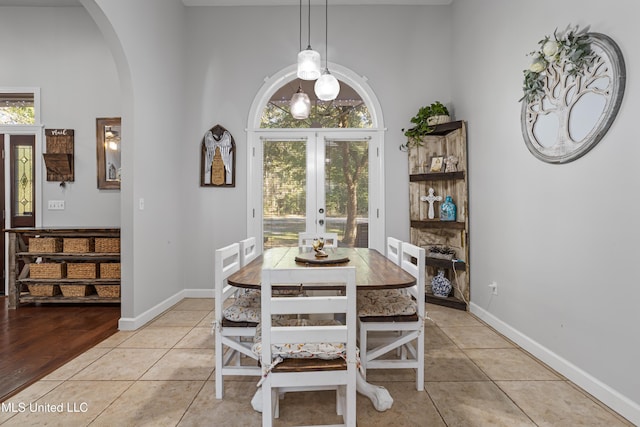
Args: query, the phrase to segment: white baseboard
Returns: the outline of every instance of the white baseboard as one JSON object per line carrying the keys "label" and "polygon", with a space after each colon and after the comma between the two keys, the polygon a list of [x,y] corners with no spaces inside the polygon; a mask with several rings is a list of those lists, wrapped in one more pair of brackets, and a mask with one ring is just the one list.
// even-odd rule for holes
{"label": "white baseboard", "polygon": [[479,318],[543,362],[561,374],[612,409],[636,425],[640,425],[640,404],[636,403],[589,374],[512,327],[479,306],[471,302],[470,311]]}
{"label": "white baseboard", "polygon": [[124,331],[129,331],[136,330],[150,321],[185,298],[214,298],[214,289],[186,289],[180,291],[161,302],[140,315],[133,318],[128,318],[120,317],[118,325],[118,329]]}

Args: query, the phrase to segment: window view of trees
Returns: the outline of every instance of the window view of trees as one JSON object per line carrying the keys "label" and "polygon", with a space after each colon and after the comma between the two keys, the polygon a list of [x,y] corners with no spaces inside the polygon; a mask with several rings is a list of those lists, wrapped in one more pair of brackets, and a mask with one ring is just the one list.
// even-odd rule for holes
{"label": "window view of trees", "polygon": [[0,93],[0,124],[5,125],[30,124],[34,124],[35,120],[34,97],[33,93]]}
{"label": "window view of trees", "polygon": [[[263,192],[265,248],[282,245],[297,245],[297,233],[305,230],[306,204],[306,142],[299,141],[266,141],[263,146]],[[325,162],[326,232],[338,232],[341,246],[355,246],[357,237],[358,223],[368,223],[368,141],[362,140],[346,141],[326,141]],[[336,128],[340,129],[355,128],[367,128],[372,126],[371,116],[365,104],[355,91],[341,82],[341,92],[347,96],[327,103],[313,99],[311,113],[307,120],[295,120],[289,112],[289,103],[287,99],[278,99],[282,94],[273,96],[263,111],[260,128]]]}

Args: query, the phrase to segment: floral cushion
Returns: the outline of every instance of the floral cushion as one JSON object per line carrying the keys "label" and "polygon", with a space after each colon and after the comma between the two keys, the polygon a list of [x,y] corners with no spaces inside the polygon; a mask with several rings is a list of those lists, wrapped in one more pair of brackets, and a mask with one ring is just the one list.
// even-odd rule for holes
{"label": "floral cushion", "polygon": [[415,315],[417,310],[416,302],[408,295],[396,289],[391,290],[374,290],[362,292],[358,292],[357,298],[358,316],[363,317],[394,316]]}
{"label": "floral cushion", "polygon": [[233,303],[223,310],[223,318],[236,322],[252,322],[256,323],[260,322],[261,315],[260,294],[258,293],[245,293],[234,299]]}
{"label": "floral cushion", "polygon": [[[334,359],[342,357],[346,354],[346,347],[344,343],[301,343],[295,344],[272,345],[272,355],[274,359],[278,357],[285,358],[307,358]],[[274,321],[274,326],[313,326],[340,325],[340,322],[332,319],[316,319],[312,320],[306,319],[283,319]],[[262,348],[261,329],[261,325],[258,325],[252,350],[260,358]]]}

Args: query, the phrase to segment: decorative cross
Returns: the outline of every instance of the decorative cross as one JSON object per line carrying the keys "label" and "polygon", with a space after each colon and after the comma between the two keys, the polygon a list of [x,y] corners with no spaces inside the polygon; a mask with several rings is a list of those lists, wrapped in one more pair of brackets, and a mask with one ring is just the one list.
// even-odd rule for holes
{"label": "decorative cross", "polygon": [[433,203],[436,201],[441,201],[443,200],[442,196],[435,196],[434,194],[434,190],[433,188],[429,188],[427,196],[421,196],[419,200],[428,202],[429,206],[428,211],[428,218],[430,219],[434,219],[434,215],[435,216]]}

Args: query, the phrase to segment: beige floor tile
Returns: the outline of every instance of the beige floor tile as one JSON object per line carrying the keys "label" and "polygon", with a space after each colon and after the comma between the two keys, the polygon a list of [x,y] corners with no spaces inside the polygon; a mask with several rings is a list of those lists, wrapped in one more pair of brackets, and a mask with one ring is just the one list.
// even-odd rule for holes
{"label": "beige floor tile", "polygon": [[[10,419],[2,426],[58,426],[62,427],[75,426],[86,426],[94,419],[133,383],[128,381],[102,381],[98,383],[81,381],[66,381],[35,402],[32,407]],[[56,412],[51,412],[52,408],[56,408]],[[111,424],[115,426],[124,424]]]}
{"label": "beige floor tile", "polygon": [[536,426],[493,382],[484,381],[482,382],[426,382],[426,389],[445,422],[449,426],[458,426],[471,427],[478,426],[505,427]]}
{"label": "beige floor tile", "polygon": [[124,341],[128,339],[140,331],[117,331],[117,332],[95,346],[100,348],[104,347],[109,348],[114,348]]}
{"label": "beige floor tile", "polygon": [[68,379],[89,365],[97,360],[111,350],[105,347],[95,347],[90,349],[64,365],[45,377],[43,378],[46,380],[64,380]]}
{"label": "beige floor tile", "polygon": [[213,350],[215,346],[215,336],[211,332],[211,327],[195,327],[190,330],[188,334],[181,339],[175,346],[177,348],[191,348],[208,349]]}
{"label": "beige floor tile", "polygon": [[441,329],[447,336],[451,338],[454,343],[463,349],[480,348],[513,348],[514,346],[511,342],[507,340],[500,335],[489,328],[484,326],[470,327],[445,327]]}
{"label": "beige floor tile", "polygon": [[364,396],[358,395],[357,402],[357,420],[359,426],[374,427],[386,427],[390,426],[404,427],[425,426],[434,427],[445,426],[443,421],[430,398],[425,391],[417,392],[411,383],[383,383],[379,385],[385,386],[394,400],[392,407],[388,410],[384,412],[379,412],[375,410],[371,401]]}
{"label": "beige floor tile", "polygon": [[480,326],[484,324],[478,320],[478,319],[468,312],[430,304],[426,304],[426,309],[428,317],[433,320],[437,326],[444,327],[467,326]]}
{"label": "beige floor tile", "polygon": [[159,360],[142,376],[141,380],[145,381],[154,380],[200,380],[205,381],[210,377],[215,365],[214,354],[211,349],[171,349]]}
{"label": "beige floor tile", "polygon": [[171,310],[161,315],[149,324],[148,327],[184,326],[193,327],[197,325],[207,316],[208,312],[204,311]]}
{"label": "beige floor tile", "polygon": [[250,401],[256,391],[255,383],[225,381],[225,394],[223,399],[219,400],[215,399],[215,387],[213,381],[208,381],[199,393],[180,422],[179,427],[235,427],[239,426],[248,427],[261,427],[261,414],[253,410]]}
{"label": "beige floor tile", "polygon": [[441,382],[468,381],[488,381],[489,379],[473,361],[459,349],[457,347],[453,348],[435,349],[425,351],[425,381]]}
{"label": "beige floor tile", "polygon": [[206,327],[210,329],[211,329],[213,324],[214,318],[214,313],[215,312],[211,311],[195,326],[200,327]]}
{"label": "beige floor tile", "polygon": [[440,328],[436,326],[431,322],[427,321],[425,325],[424,331],[425,335],[425,349],[458,348],[455,344]]}
{"label": "beige floor tile", "polygon": [[336,424],[343,422],[343,417],[336,414],[336,396],[335,391],[316,391],[312,392],[297,392],[287,393],[284,397],[280,399],[280,417],[274,420],[273,425],[275,427],[299,425]]}
{"label": "beige floor tile", "polygon": [[612,427],[632,425],[611,412],[606,408],[598,404],[575,387],[564,381],[500,381],[496,384],[509,395],[531,418],[539,427],[554,426],[603,426]]}
{"label": "beige floor tile", "polygon": [[119,349],[117,348],[110,351],[102,357],[91,364],[74,376],[73,375],[72,380],[137,380],[168,351],[164,349]]}
{"label": "beige floor tile", "polygon": [[148,327],[143,329],[120,344],[117,348],[163,348],[168,349],[173,347],[183,338],[188,334],[192,327],[186,327],[168,326],[166,327]]}
{"label": "beige floor tile", "polygon": [[204,383],[199,381],[138,381],[109,406],[91,425],[96,427],[101,426],[111,427],[116,426],[151,426],[155,427],[170,426],[176,426],[197,394],[201,389]]}
{"label": "beige floor tile", "polygon": [[563,379],[539,362],[535,360],[526,353],[516,348],[509,349],[471,349],[465,350],[466,355],[472,360],[493,380],[559,380]]}
{"label": "beige floor tile", "polygon": [[40,380],[3,402],[5,406],[0,412],[0,424],[21,413],[23,408],[27,408],[31,402],[37,401],[40,397],[45,395],[63,382],[59,380]]}
{"label": "beige floor tile", "polygon": [[170,309],[175,310],[184,310],[205,311],[209,311],[213,310],[214,304],[214,298],[185,298]]}

